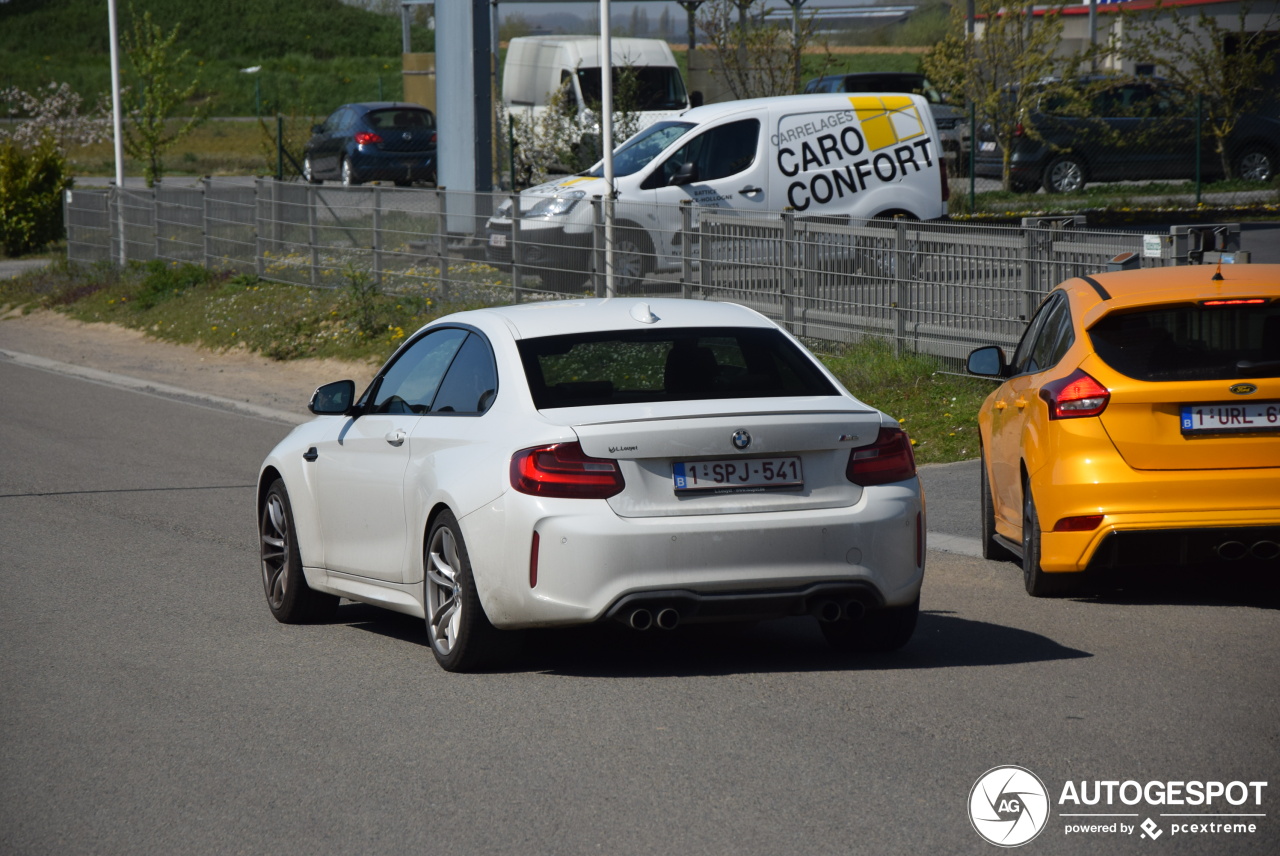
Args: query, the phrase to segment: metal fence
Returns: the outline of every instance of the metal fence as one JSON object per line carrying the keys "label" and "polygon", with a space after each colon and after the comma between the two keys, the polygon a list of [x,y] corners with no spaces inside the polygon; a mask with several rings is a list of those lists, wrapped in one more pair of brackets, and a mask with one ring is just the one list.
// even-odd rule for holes
{"label": "metal fence", "polygon": [[[724,300],[749,305],[801,336],[844,343],[875,336],[902,348],[958,359],[978,344],[1014,344],[1043,294],[1061,280],[1117,266],[1160,266],[1196,261],[1215,252],[1226,255],[1239,250],[1239,225],[1176,227],[1161,235],[1086,229],[1078,216],[1028,220],[1018,227],[929,222],[798,217],[794,212],[748,215],[687,205],[631,207],[629,225],[617,230],[616,293]],[[332,289],[360,277],[386,291],[414,291],[443,306],[606,294],[603,257],[604,221],[600,199],[593,200],[593,227],[575,243],[576,256],[556,253],[517,220],[497,238],[490,217],[507,196],[428,189],[323,186],[259,179],[253,181],[205,179],[193,187],[162,185],[152,190],[73,190],[64,200],[69,260],[80,263],[164,260],[186,262],[303,286]]]}

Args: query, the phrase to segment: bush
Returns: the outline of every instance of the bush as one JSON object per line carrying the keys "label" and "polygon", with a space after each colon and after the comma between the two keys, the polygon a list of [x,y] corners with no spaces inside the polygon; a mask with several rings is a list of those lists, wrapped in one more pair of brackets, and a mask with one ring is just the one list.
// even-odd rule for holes
{"label": "bush", "polygon": [[11,140],[0,141],[0,246],[7,255],[16,256],[40,250],[63,237],[64,228],[62,201],[64,191],[72,184],[67,172],[65,160],[52,135],[47,135],[32,149],[23,149]]}

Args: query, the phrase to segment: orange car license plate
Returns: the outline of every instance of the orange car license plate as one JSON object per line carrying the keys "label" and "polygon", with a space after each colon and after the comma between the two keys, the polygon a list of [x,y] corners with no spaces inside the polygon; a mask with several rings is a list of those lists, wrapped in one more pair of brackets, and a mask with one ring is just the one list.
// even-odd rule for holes
{"label": "orange car license plate", "polygon": [[1245,403],[1181,405],[1181,430],[1183,434],[1257,432],[1280,431],[1280,401],[1262,401]]}

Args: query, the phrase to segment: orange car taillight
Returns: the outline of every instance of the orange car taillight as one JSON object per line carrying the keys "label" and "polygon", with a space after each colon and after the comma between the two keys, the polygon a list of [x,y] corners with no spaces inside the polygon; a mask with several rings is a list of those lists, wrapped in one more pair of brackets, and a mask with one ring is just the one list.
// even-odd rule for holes
{"label": "orange car taillight", "polygon": [[1102,514],[1067,517],[1058,520],[1052,530],[1056,532],[1072,532],[1093,531],[1099,526],[1104,518]]}
{"label": "orange car taillight", "polygon": [[366,145],[384,142],[381,136],[375,133],[367,132],[357,132],[354,136],[355,142],[359,145]]}
{"label": "orange car taillight", "polygon": [[883,485],[908,479],[916,476],[916,467],[910,441],[906,433],[901,428],[881,427],[876,440],[872,445],[852,450],[846,468],[846,476],[850,482],[863,486]]}
{"label": "orange car taillight", "polygon": [[541,497],[605,499],[622,491],[625,485],[620,469],[615,461],[587,456],[578,443],[563,443],[521,450],[513,455],[510,465],[510,481],[513,488],[520,492]]}
{"label": "orange car taillight", "polygon": [[1095,416],[1100,415],[1106,408],[1109,402],[1110,392],[1091,376],[1078,368],[1067,377],[1045,384],[1041,389],[1039,395],[1048,404],[1050,420]]}

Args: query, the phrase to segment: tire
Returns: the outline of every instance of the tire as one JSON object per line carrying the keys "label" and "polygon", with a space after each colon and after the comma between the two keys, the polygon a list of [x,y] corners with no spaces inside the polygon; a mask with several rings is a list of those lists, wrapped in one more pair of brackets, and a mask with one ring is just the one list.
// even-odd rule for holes
{"label": "tire", "polygon": [[655,265],[652,244],[643,228],[636,226],[621,226],[616,229],[614,239],[614,276],[615,290],[620,294],[629,291],[641,291],[646,277]]}
{"label": "tire", "polygon": [[445,510],[435,520],[429,531],[424,557],[424,600],[427,630],[437,662],[448,672],[466,672],[493,663],[501,649],[500,633],[489,621],[478,598],[468,554],[455,517]]}
{"label": "tire", "polygon": [[995,541],[994,537],[996,533],[995,522],[994,503],[984,449],[980,457],[980,486],[982,555],[984,559],[994,561],[1013,561],[1017,558],[1012,552]]}
{"label": "tire", "polygon": [[1258,144],[1250,144],[1236,158],[1233,166],[1234,177],[1248,181],[1267,182],[1271,181],[1276,175],[1276,163],[1275,156],[1272,151]]}
{"label": "tire", "polygon": [[348,158],[343,158],[341,162],[341,181],[343,186],[352,187],[358,186],[362,183],[356,177],[355,173]]}
{"label": "tire", "polygon": [[292,624],[322,621],[332,617],[338,605],[339,597],[310,589],[303,574],[293,515],[287,492],[281,479],[276,479],[269,488],[260,511],[260,561],[267,604],[273,616],[282,623]]}
{"label": "tire", "polygon": [[1072,572],[1058,573],[1047,573],[1040,568],[1041,544],[1041,528],[1029,483],[1024,481],[1024,503],[1022,529],[1024,583],[1027,593],[1034,597],[1048,598],[1069,596],[1079,589],[1081,574]]}
{"label": "tire", "polygon": [[1073,193],[1082,191],[1086,183],[1086,172],[1083,161],[1075,155],[1067,154],[1062,154],[1051,159],[1045,168],[1043,175],[1043,187],[1047,193]]}
{"label": "tire", "polygon": [[820,627],[830,647],[842,653],[884,653],[899,650],[909,641],[917,625],[920,602],[918,597],[909,605],[897,607],[888,607],[870,611],[859,619],[844,618],[836,621],[820,623]]}
{"label": "tire", "polygon": [[303,165],[303,176],[306,182],[313,184],[323,184],[322,180],[316,177],[310,155],[305,155]]}

